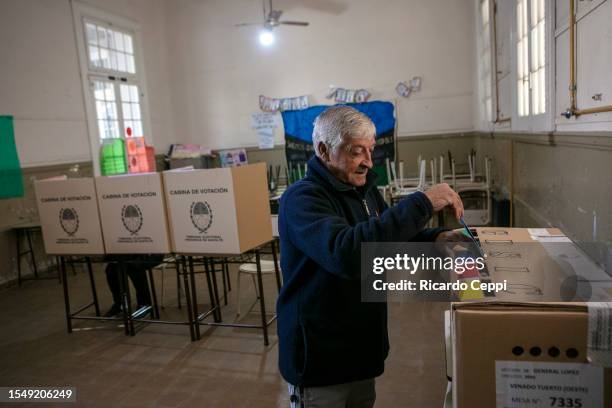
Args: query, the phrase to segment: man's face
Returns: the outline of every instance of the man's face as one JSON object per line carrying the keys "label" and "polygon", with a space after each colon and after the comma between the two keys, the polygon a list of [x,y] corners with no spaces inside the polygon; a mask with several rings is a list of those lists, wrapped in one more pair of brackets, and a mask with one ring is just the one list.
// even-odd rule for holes
{"label": "man's face", "polygon": [[373,149],[376,143],[374,137],[353,137],[344,139],[335,151],[328,151],[324,156],[325,163],[329,170],[340,180],[344,182],[357,187],[362,186],[366,183],[366,178],[367,172],[373,167],[372,158]]}

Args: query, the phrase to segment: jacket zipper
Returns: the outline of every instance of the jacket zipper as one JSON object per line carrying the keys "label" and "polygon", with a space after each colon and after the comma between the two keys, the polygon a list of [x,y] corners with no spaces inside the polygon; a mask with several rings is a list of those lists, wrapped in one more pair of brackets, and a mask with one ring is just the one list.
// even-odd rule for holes
{"label": "jacket zipper", "polygon": [[367,202],[364,197],[362,200],[362,202],[363,204],[368,217],[370,217],[371,214],[370,213],[369,207],[368,207]]}

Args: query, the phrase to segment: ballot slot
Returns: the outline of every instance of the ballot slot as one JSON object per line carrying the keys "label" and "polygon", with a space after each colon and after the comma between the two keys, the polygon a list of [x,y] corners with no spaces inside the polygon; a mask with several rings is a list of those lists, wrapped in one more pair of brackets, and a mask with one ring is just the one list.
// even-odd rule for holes
{"label": "ballot slot", "polygon": [[513,240],[511,239],[505,240],[493,240],[485,239],[485,243],[487,244],[498,245],[511,245],[513,244]]}
{"label": "ballot slot", "polygon": [[481,231],[482,235],[505,236],[508,236],[508,231],[502,230],[490,230],[484,229]]}
{"label": "ballot slot", "polygon": [[494,269],[497,272],[519,272],[526,273],[530,272],[528,267],[522,266],[495,266]]}
{"label": "ballot slot", "polygon": [[492,250],[487,252],[487,255],[492,258],[507,258],[518,259],[522,258],[521,254],[517,252],[505,251]]}

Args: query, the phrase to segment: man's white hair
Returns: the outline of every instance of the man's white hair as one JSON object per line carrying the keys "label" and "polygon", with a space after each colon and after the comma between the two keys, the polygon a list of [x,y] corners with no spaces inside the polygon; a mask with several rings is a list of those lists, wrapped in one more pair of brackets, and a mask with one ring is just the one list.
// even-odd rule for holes
{"label": "man's white hair", "polygon": [[350,138],[375,138],[376,134],[376,130],[375,126],[368,116],[351,107],[342,105],[343,106],[333,106],[323,111],[315,120],[312,138],[316,156],[321,157],[321,153],[319,147],[321,142],[323,143],[334,153],[343,140]]}

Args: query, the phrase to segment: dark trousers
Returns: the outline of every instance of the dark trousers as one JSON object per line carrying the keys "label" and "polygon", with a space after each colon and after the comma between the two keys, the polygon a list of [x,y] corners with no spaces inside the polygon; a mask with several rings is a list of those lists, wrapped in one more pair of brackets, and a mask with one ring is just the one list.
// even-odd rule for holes
{"label": "dark trousers", "polygon": [[[126,263],[124,266],[125,270],[131,281],[136,291],[137,304],[138,306],[151,305],[151,298],[146,273],[147,268],[141,265],[137,265]],[[114,305],[121,305],[120,264],[112,262],[108,264],[106,268],[106,277],[113,299]]]}

